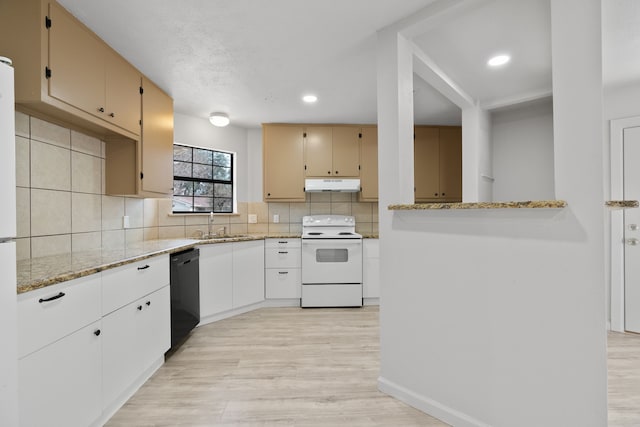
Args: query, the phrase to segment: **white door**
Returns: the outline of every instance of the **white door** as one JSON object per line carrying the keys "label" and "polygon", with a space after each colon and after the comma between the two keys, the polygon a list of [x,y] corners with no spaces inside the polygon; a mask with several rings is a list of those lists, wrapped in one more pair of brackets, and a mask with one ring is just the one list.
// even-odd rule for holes
{"label": "white door", "polygon": [[[624,214],[624,274],[625,288],[624,292],[625,308],[625,330],[640,333],[640,209],[625,209]],[[624,156],[624,200],[640,200],[640,169],[637,164],[640,157],[640,127],[624,128],[623,144]]]}

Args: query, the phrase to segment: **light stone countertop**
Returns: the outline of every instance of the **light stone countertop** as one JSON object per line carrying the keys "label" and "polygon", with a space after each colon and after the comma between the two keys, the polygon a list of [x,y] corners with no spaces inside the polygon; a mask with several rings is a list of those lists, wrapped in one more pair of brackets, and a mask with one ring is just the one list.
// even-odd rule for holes
{"label": "light stone countertop", "polygon": [[462,210],[485,209],[557,209],[567,207],[566,201],[560,200],[538,200],[536,201],[517,201],[495,202],[458,203],[435,203],[413,204],[394,204],[388,206],[388,210],[395,210],[399,211],[406,210]]}
{"label": "light stone countertop", "polygon": [[605,202],[605,206],[615,209],[636,208],[640,207],[640,204],[638,200],[611,200]]}
{"label": "light stone countertop", "polygon": [[[300,234],[279,234],[277,235],[251,235],[227,236],[201,240],[191,239],[173,239],[144,241],[128,245],[121,249],[104,249],[78,252],[21,260],[17,261],[17,293],[20,294],[89,275],[163,254],[177,252],[201,245],[260,240],[267,238],[301,238]],[[367,238],[378,238],[378,235],[371,234],[362,237]]]}

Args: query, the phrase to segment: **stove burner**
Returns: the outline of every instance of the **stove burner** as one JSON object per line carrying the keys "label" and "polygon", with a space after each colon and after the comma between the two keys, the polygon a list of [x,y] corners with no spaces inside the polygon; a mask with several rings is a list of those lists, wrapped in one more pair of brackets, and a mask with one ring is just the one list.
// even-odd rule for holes
{"label": "stove burner", "polygon": [[309,232],[308,235],[321,235],[324,233],[320,232]]}
{"label": "stove burner", "polygon": [[338,235],[353,235],[353,233],[349,232],[339,232]]}

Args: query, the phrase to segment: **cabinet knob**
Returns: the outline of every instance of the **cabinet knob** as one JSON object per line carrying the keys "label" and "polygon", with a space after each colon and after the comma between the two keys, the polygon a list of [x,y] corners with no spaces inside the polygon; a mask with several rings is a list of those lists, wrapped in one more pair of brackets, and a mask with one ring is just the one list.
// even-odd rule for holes
{"label": "cabinet knob", "polygon": [[328,171],[328,174],[331,174],[331,171]]}
{"label": "cabinet knob", "polygon": [[104,107],[99,107],[98,110],[98,112],[104,113],[105,111]]}
{"label": "cabinet knob", "polygon": [[94,335],[97,336],[99,336],[101,334],[101,330],[99,329],[98,329],[94,331]]}
{"label": "cabinet knob", "polygon": [[339,171],[336,170],[335,173],[337,176],[339,173]]}
{"label": "cabinet knob", "polygon": [[108,115],[113,118],[115,117],[115,113],[113,112]]}
{"label": "cabinet knob", "polygon": [[445,193],[444,192],[440,195],[445,196]]}
{"label": "cabinet knob", "polygon": [[438,196],[438,193],[434,193],[434,196]]}
{"label": "cabinet knob", "polygon": [[271,196],[271,193],[267,193],[267,196]]}
{"label": "cabinet knob", "polygon": [[138,311],[141,311],[143,307],[141,306],[143,305],[139,305],[137,308]]}
{"label": "cabinet knob", "polygon": [[150,306],[151,304],[150,300],[149,302],[148,300],[146,303],[147,306]]}

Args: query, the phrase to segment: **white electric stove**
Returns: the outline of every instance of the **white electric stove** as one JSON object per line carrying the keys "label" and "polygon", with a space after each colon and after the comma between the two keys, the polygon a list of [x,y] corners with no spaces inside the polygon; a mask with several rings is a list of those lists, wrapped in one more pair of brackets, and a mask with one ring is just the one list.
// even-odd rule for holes
{"label": "white electric stove", "polygon": [[355,220],[354,216],[334,215],[315,215],[303,217],[302,240],[302,290],[301,307],[362,307],[362,267],[363,263],[362,236],[355,232]]}

